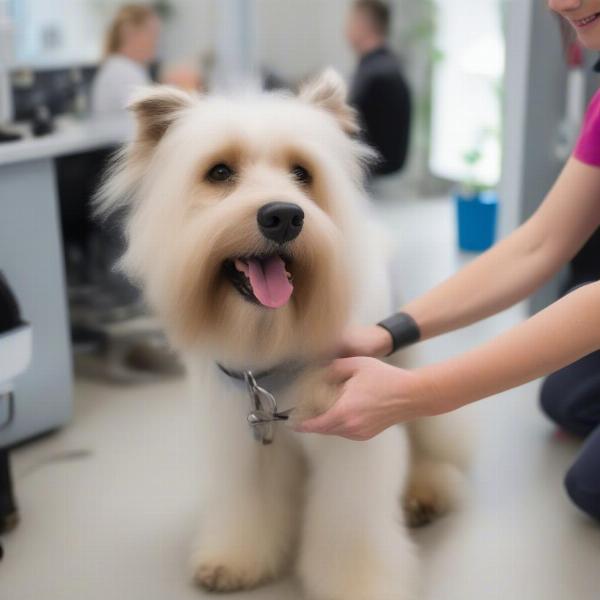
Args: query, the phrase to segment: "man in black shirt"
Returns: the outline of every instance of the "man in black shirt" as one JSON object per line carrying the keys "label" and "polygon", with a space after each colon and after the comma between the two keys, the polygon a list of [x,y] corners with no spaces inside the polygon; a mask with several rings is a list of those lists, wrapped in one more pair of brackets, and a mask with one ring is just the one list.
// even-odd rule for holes
{"label": "man in black shirt", "polygon": [[347,23],[347,38],[360,60],[350,92],[350,102],[358,111],[362,126],[365,140],[380,153],[381,160],[372,169],[372,175],[385,175],[401,171],[406,161],[410,136],[411,104],[410,91],[402,73],[398,60],[386,45],[390,24],[390,8],[379,0],[357,0],[354,4]]}

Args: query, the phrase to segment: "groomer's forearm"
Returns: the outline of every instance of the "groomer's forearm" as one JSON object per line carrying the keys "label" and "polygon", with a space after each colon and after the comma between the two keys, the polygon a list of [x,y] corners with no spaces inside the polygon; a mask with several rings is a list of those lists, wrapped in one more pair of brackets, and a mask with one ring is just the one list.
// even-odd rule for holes
{"label": "groomer's forearm", "polygon": [[417,370],[419,385],[417,395],[436,412],[443,412],[501,392],[528,382],[563,367],[600,348],[600,283],[594,283],[576,290],[533,317],[483,346],[448,361]]}
{"label": "groomer's forearm", "polygon": [[422,339],[429,338],[465,326],[494,314],[524,299],[544,284],[566,263],[574,256],[600,223],[600,213],[597,199],[600,193],[600,170],[571,158],[541,206],[529,220],[503,241],[448,280],[402,309],[411,315],[420,327]]}
{"label": "groomer's forearm", "polygon": [[[404,306],[401,310],[411,315],[418,325],[421,333],[421,339],[427,339],[468,325],[502,311],[527,297],[552,277],[562,266],[562,260],[555,260],[545,249],[543,239],[533,240],[527,224],[457,273],[424,295]],[[534,232],[533,236],[540,235]]]}

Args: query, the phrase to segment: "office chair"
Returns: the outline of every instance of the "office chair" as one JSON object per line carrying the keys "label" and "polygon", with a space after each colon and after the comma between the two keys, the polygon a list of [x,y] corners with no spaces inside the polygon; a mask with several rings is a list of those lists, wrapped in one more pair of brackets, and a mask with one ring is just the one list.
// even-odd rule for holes
{"label": "office chair", "polygon": [[[26,370],[30,360],[32,339],[31,326],[22,320],[18,303],[5,277],[0,271],[0,435],[10,426],[14,418],[17,402],[13,380]],[[18,522],[18,511],[14,495],[9,458],[9,448],[0,446],[0,533],[4,533],[15,527]],[[2,551],[0,546],[0,557]]]}

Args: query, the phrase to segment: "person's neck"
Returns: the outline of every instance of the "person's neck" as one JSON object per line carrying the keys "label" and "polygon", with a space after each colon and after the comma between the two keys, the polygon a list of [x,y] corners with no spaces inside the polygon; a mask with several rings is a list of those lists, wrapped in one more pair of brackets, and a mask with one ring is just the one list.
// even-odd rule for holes
{"label": "person's neck", "polygon": [[363,41],[361,45],[360,52],[360,56],[363,57],[381,48],[385,45],[385,39],[381,37],[373,37]]}

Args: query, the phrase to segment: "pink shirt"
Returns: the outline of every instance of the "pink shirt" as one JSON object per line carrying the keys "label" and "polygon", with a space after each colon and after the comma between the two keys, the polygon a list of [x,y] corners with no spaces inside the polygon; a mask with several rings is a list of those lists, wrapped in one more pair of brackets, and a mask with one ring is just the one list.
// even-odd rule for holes
{"label": "pink shirt", "polygon": [[583,125],[573,153],[573,156],[582,162],[592,166],[600,167],[600,89],[592,99],[587,109]]}

